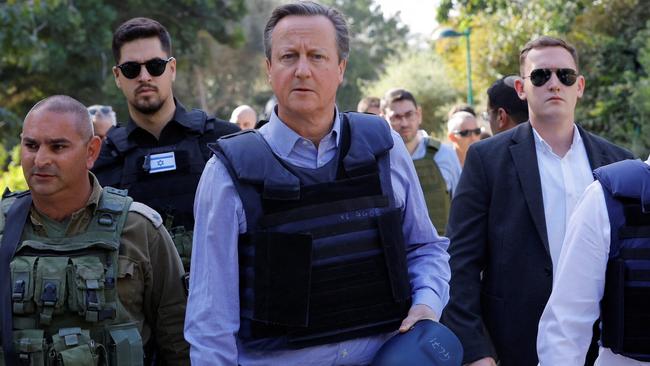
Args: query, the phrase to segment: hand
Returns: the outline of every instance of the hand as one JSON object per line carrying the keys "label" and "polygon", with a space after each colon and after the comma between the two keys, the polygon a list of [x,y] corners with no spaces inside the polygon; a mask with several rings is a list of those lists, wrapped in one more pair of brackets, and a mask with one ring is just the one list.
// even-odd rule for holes
{"label": "hand", "polygon": [[496,366],[496,364],[495,360],[491,357],[486,357],[481,359],[480,359],[468,364],[465,365],[467,366]]}
{"label": "hand", "polygon": [[436,321],[437,318],[435,313],[429,306],[422,304],[416,304],[410,308],[407,316],[400,325],[399,332],[402,333],[406,332],[411,329],[416,322],[423,319],[430,319]]}

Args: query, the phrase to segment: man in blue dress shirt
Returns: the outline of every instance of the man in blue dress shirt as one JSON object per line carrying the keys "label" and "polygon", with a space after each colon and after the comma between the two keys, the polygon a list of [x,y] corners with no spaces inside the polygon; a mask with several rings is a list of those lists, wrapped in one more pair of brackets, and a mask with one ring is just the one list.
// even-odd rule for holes
{"label": "man in blue dress shirt", "polygon": [[342,13],[309,1],[276,7],[268,22],[264,34],[269,81],[279,102],[269,120],[259,131],[246,131],[220,140],[210,148],[217,154],[207,164],[198,187],[194,210],[196,220],[185,334],[190,346],[193,365],[368,365],[379,347],[397,331],[406,332],[420,319],[439,319],[448,298],[448,239],[438,236],[428,217],[423,195],[410,157],[399,135],[378,117],[354,113],[339,113],[335,103],[336,91],[343,78],[349,51],[349,34]]}

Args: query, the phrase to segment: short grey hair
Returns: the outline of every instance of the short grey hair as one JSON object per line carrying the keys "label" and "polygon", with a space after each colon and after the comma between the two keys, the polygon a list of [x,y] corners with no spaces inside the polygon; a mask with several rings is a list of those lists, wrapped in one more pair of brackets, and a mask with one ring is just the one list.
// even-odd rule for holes
{"label": "short grey hair", "polygon": [[465,111],[460,111],[455,113],[454,113],[448,121],[447,124],[448,133],[452,133],[458,130],[464,121],[472,119],[476,121],[476,117],[470,113]]}
{"label": "short grey hair", "polygon": [[283,17],[294,15],[299,16],[325,16],[331,21],[336,31],[336,39],[339,62],[344,59],[348,58],[350,49],[349,30],[348,25],[342,13],[333,7],[327,7],[311,1],[303,1],[292,3],[279,6],[274,9],[265,27],[264,34],[264,47],[266,58],[271,61],[272,36],[273,30]]}
{"label": "short grey hair", "polygon": [[60,114],[72,114],[75,119],[75,125],[77,130],[82,138],[87,141],[93,137],[94,131],[92,123],[86,106],[77,100],[67,95],[55,95],[46,98],[36,103],[26,115],[25,120],[33,113],[43,110]]}

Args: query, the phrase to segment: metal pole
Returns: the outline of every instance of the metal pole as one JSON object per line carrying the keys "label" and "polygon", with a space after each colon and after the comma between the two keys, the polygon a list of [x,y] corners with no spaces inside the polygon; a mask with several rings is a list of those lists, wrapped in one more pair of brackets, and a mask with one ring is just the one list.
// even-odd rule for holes
{"label": "metal pole", "polygon": [[470,40],[471,28],[469,28],[463,33],[466,38],[466,46],[467,78],[468,89],[467,98],[467,103],[471,106],[473,106],[473,93],[472,89],[471,70],[471,59],[470,44]]}

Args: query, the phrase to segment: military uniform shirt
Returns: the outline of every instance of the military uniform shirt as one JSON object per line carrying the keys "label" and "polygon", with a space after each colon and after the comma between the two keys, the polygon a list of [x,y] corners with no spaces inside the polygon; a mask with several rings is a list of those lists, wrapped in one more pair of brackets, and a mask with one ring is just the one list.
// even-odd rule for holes
{"label": "military uniform shirt", "polygon": [[[189,347],[183,337],[183,326],[186,302],[186,297],[182,285],[183,267],[170,236],[161,224],[161,219],[155,211],[135,201],[128,214],[121,236],[117,288],[120,300],[132,320],[137,322],[144,346],[154,337],[158,346],[158,357],[166,361],[167,365],[189,365]],[[32,205],[28,220],[37,235],[50,237],[56,235],[71,236],[84,231],[92,218],[101,196],[102,188],[96,178],[90,173],[93,189],[86,206],[72,214],[70,218],[62,222],[55,221],[42,214]]]}

